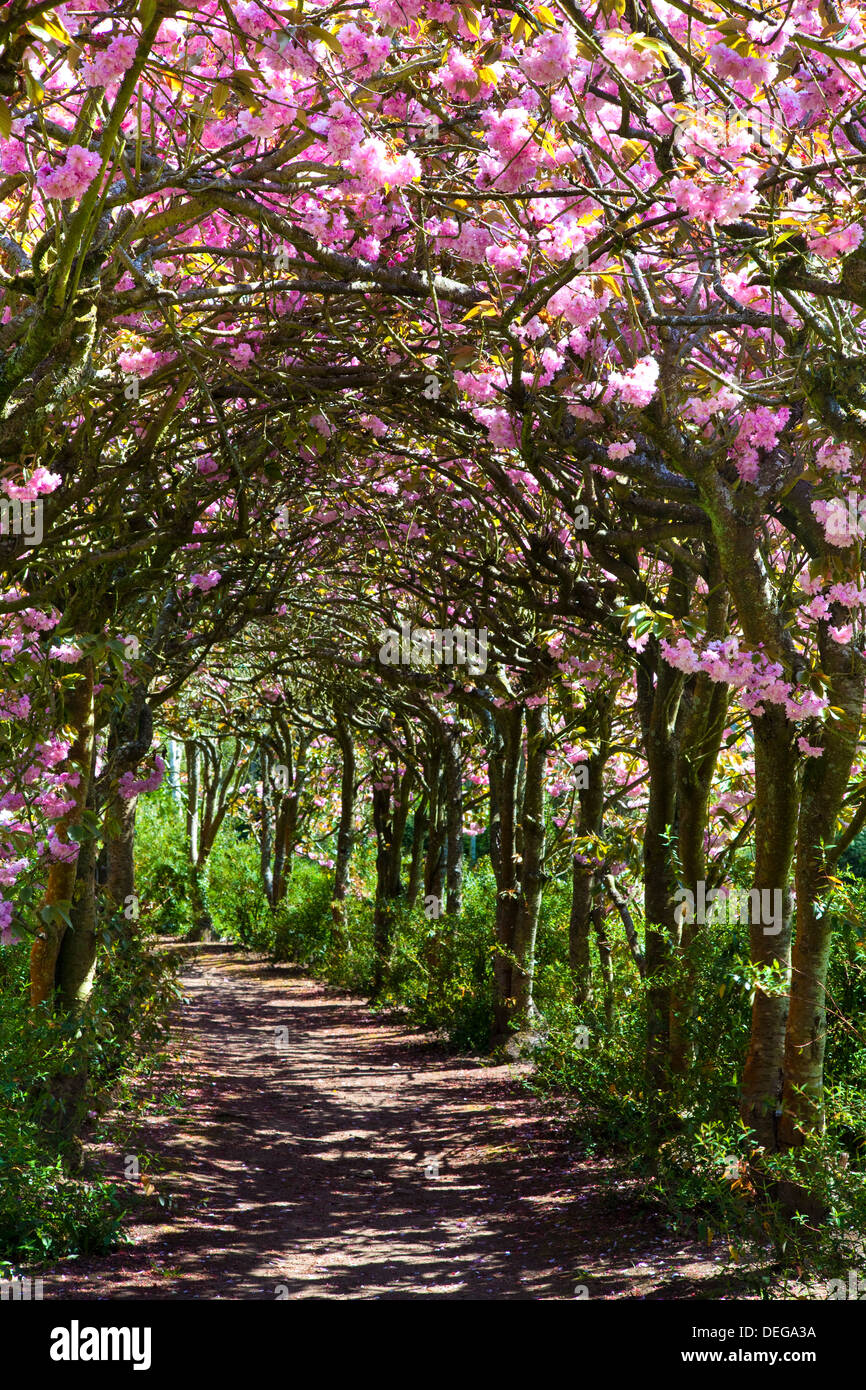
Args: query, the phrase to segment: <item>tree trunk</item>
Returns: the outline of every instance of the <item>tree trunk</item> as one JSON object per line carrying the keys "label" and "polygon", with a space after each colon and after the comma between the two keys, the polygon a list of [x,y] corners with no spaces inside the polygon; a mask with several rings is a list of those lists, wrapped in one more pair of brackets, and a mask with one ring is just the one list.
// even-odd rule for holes
{"label": "tree trunk", "polygon": [[181,745],[176,739],[169,737],[167,741],[167,760],[168,782],[172,798],[179,812],[183,812],[183,797],[180,777],[181,759]]}
{"label": "tree trunk", "polygon": [[502,708],[496,711],[496,733],[490,753],[490,777],[491,809],[491,855],[497,887],[497,895],[495,923],[497,950],[494,960],[494,984],[495,996],[492,1041],[495,1045],[505,1041],[515,1028],[514,969],[514,936],[517,917],[519,886],[516,839],[517,827],[517,786],[521,753],[522,707]]}
{"label": "tree trunk", "polygon": [[857,752],[863,705],[863,661],[852,649],[833,642],[822,632],[821,649],[822,667],[831,676],[830,704],[842,711],[835,721],[827,721],[823,730],[823,756],[808,760],[804,773],[798,832],[796,876],[797,924],[792,961],[792,977],[784,1056],[784,1075],[780,1140],[786,1146],[800,1146],[808,1132],[824,1130],[823,1075],[827,1030],[826,983],[832,932],[831,919],[823,900],[831,889],[828,853]]}
{"label": "tree trunk", "polygon": [[[796,763],[793,741],[796,730],[779,706],[770,706],[762,716],[753,720],[755,759],[755,865],[753,887],[758,890],[782,889],[783,916],[781,933],[765,934],[763,923],[752,921],[750,928],[750,953],[752,964],[768,967],[776,960],[786,976],[789,971],[792,915],[790,880],[796,831],[798,798]],[[740,1112],[743,1123],[754,1131],[757,1144],[772,1150],[776,1147],[777,1121],[781,1099],[783,1056],[788,1003],[787,995],[769,994],[757,988],[753,1000],[749,1043],[743,1072]]]}
{"label": "tree trunk", "polygon": [[112,811],[112,824],[117,827],[113,834],[106,836],[106,855],[107,873],[104,889],[105,894],[114,910],[122,910],[127,904],[127,899],[134,896],[135,883],[134,876],[134,852],[137,797],[124,798],[117,796],[114,800]]}
{"label": "tree trunk", "polygon": [[592,921],[598,945],[600,968],[603,983],[605,1020],[607,1031],[612,1032],[615,1009],[612,964],[612,950],[605,928],[603,908],[601,902],[596,902],[592,912]]}
{"label": "tree trunk", "polygon": [[374,966],[373,993],[375,997],[381,994],[390,953],[393,928],[394,902],[401,894],[400,869],[400,846],[397,838],[391,786],[389,782],[389,786],[373,790],[373,818],[377,844],[376,865],[376,891],[373,922]]}
{"label": "tree trunk", "polygon": [[526,708],[527,750],[521,820],[522,830],[522,858],[518,907],[514,929],[511,995],[514,1001],[512,1023],[517,1029],[527,1027],[533,1020],[535,1010],[533,994],[536,937],[542,896],[545,840],[544,809],[545,803],[544,776],[548,743],[547,706],[543,705]]}
{"label": "tree trunk", "polygon": [[340,816],[338,823],[332,904],[332,914],[335,925],[344,931],[346,923],[345,902],[348,892],[350,864],[354,845],[354,826],[356,759],[354,744],[349,728],[338,718],[336,724],[337,739],[342,756]]}
{"label": "tree trunk", "polygon": [[193,741],[189,741],[185,744],[187,767],[186,824],[189,858],[192,865],[198,865],[200,855],[199,838],[200,823],[199,814],[201,751],[198,745]]}
{"label": "tree trunk", "polygon": [[643,845],[645,914],[645,955],[647,988],[646,1079],[651,1094],[665,1091],[669,1085],[670,972],[676,931],[675,898],[677,883],[672,848],[676,802],[675,772],[676,764],[674,730],[682,681],[665,663],[657,662],[655,688],[649,666],[641,664],[638,670],[638,685],[649,777],[649,796]]}
{"label": "tree trunk", "polygon": [[407,894],[407,904],[414,908],[423,885],[424,873],[424,843],[428,825],[427,808],[427,792],[421,794],[416,804],[413,820],[412,842]]}
{"label": "tree trunk", "polygon": [[449,915],[458,915],[462,910],[463,876],[463,814],[461,749],[459,735],[454,729],[445,733],[444,744],[447,851],[446,856],[447,891],[446,910]]}
{"label": "tree trunk", "polygon": [[[70,914],[77,869],[76,858],[53,863],[50,867],[42,907],[44,915],[30,953],[30,999],[33,1007],[54,1002],[57,963],[63,937],[67,928],[60,911]],[[80,774],[77,786],[67,788],[69,798],[75,805],[56,823],[55,834],[61,844],[70,845],[69,831],[82,820],[90,792],[95,735],[92,660],[86,659],[75,668],[81,677],[67,699],[66,722],[76,733],[63,770]]]}
{"label": "tree trunk", "polygon": [[95,836],[83,841],[79,854],[71,912],[71,925],[64,934],[59,950],[56,971],[58,1005],[63,1013],[80,1015],[85,1008],[92,989],[97,953],[95,872],[97,853]]}
{"label": "tree trunk", "polygon": [[[571,906],[569,928],[569,961],[576,1003],[583,1004],[591,998],[590,929],[594,904],[598,888],[598,865],[593,862],[595,855],[577,854],[573,858]],[[588,714],[597,734],[597,749],[586,762],[587,785],[578,792],[580,811],[579,833],[583,837],[600,836],[603,824],[604,800],[604,770],[609,757],[613,695],[602,692]]]}
{"label": "tree trunk", "polygon": [[[78,858],[76,878],[70,915],[71,923],[61,941],[56,968],[56,1001],[59,1012],[78,1019],[85,1013],[92,989],[97,957],[97,916],[95,887],[96,841],[92,836],[83,842]],[[79,1135],[85,1113],[89,1064],[88,1051],[79,1045],[67,1059],[63,1070],[54,1074],[49,1083],[50,1105],[48,1123],[56,1138],[68,1169],[74,1173],[80,1172],[83,1160],[83,1147]]]}
{"label": "tree trunk", "polygon": [[309,742],[308,738],[301,738],[293,765],[291,784],[285,799],[281,820],[281,830],[277,837],[279,853],[279,865],[275,858],[274,879],[274,902],[278,903],[284,900],[288,891],[294,864],[294,853],[298,838],[298,827],[300,815],[301,799],[306,781],[307,768],[306,764]]}
{"label": "tree trunk", "polygon": [[261,763],[262,789],[260,806],[261,814],[259,840],[259,855],[260,871],[263,891],[269,906],[274,907],[274,888],[272,863],[273,833],[269,787],[270,763],[269,754],[263,746],[260,753]]}
{"label": "tree trunk", "polygon": [[[728,687],[700,673],[692,686],[680,742],[677,766],[677,847],[684,886],[696,895],[698,882],[706,883],[706,842],[709,798],[725,725],[729,699]],[[672,1073],[683,1076],[687,1071],[694,1051],[691,1033],[691,1022],[697,985],[696,944],[700,929],[698,922],[683,921],[676,928],[678,967],[671,991],[670,1016],[670,1056]],[[727,598],[724,594],[722,621],[709,629],[709,636],[719,636],[727,610]]]}
{"label": "tree trunk", "polygon": [[592,997],[591,963],[590,956],[590,935],[594,871],[583,854],[574,854],[573,859],[571,904],[569,926],[569,964],[572,980],[575,1002],[580,1005],[587,1003]]}
{"label": "tree trunk", "polygon": [[441,903],[445,882],[447,829],[445,815],[446,799],[442,766],[442,745],[437,741],[428,759],[426,772],[429,790],[429,816],[424,878],[424,891],[425,899],[433,897]]}

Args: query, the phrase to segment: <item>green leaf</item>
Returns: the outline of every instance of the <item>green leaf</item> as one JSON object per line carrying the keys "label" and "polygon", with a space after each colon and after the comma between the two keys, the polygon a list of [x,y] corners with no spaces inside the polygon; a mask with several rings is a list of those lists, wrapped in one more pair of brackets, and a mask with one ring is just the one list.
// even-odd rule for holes
{"label": "green leaf", "polygon": [[322,27],[317,25],[310,24],[305,26],[303,33],[305,37],[312,38],[324,43],[334,53],[339,56],[343,56],[343,51],[342,46],[338,38]]}

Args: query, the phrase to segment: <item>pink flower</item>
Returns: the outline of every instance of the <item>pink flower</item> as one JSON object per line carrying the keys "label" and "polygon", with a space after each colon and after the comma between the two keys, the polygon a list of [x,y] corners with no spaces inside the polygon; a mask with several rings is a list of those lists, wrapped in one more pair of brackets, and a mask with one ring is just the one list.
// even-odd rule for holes
{"label": "pink flower", "polygon": [[849,506],[839,497],[828,501],[819,499],[811,503],[811,509],[824,530],[825,539],[831,544],[840,548],[847,548],[856,540],[863,538],[864,532],[862,528],[864,519],[860,514],[859,507],[852,508],[849,496]]}
{"label": "pink flower", "polygon": [[52,646],[49,651],[49,658],[69,664],[73,664],[81,660],[83,653],[78,647],[70,643]]}
{"label": "pink flower", "polygon": [[577,57],[577,36],[571,25],[566,25],[562,30],[545,32],[537,36],[530,47],[526,50],[521,61],[522,69],[532,81],[542,86],[558,83],[574,69]]}
{"label": "pink flower", "polygon": [[192,586],[198,589],[202,592],[206,592],[215,587],[220,581],[222,574],[214,569],[205,574],[199,573],[192,576],[190,582]]}
{"label": "pink flower", "polygon": [[163,781],[165,770],[165,761],[156,754],[154,760],[154,770],[149,776],[136,780],[133,772],[127,770],[118,780],[118,793],[123,799],[128,800],[150,790],[158,788]]}
{"label": "pink flower", "polygon": [[127,350],[118,355],[118,364],[123,372],[128,375],[135,375],[141,378],[145,378],[152,374],[160,364],[160,357],[147,346],[138,351]]}
{"label": "pink flower", "polygon": [[650,77],[659,60],[658,56],[653,51],[635,47],[630,36],[618,31],[609,31],[601,36],[601,46],[613,69],[637,83],[644,81]]}
{"label": "pink flower", "polygon": [[96,54],[91,61],[84,65],[82,77],[85,87],[104,87],[124,73],[133,64],[138,46],[138,39],[133,35],[116,37],[104,51]]}
{"label": "pink flower", "polygon": [[839,474],[846,474],[850,472],[853,464],[852,452],[849,446],[836,441],[827,439],[819,448],[816,457],[817,464]]}
{"label": "pink flower", "polygon": [[701,221],[723,225],[739,219],[752,210],[760,197],[755,188],[759,177],[759,171],[751,169],[725,183],[716,184],[700,183],[688,178],[677,178],[671,181],[670,192],[677,207]]}
{"label": "pink flower", "polygon": [[78,843],[71,841],[67,843],[60,840],[53,830],[48,834],[47,848],[52,858],[60,862],[73,862],[78,859],[79,847]]}
{"label": "pink flower", "polygon": [[12,931],[11,923],[14,912],[14,905],[0,897],[0,944],[5,945],[15,944],[20,938]]}
{"label": "pink flower", "polygon": [[240,343],[231,348],[230,355],[235,364],[242,369],[248,367],[253,357],[253,349],[251,345],[247,343]]}
{"label": "pink flower", "polygon": [[69,146],[64,163],[55,169],[43,164],[37,175],[37,184],[48,196],[63,199],[81,197],[96,177],[101,167],[101,159],[99,154],[91,152],[79,145]]}
{"label": "pink flower", "polygon": [[364,33],[355,23],[344,24],[339,33],[339,40],[343,50],[347,68],[351,69],[353,78],[371,76],[383,66],[391,50],[391,40],[386,36],[376,36]]}
{"label": "pink flower", "polygon": [[14,175],[20,173],[26,173],[28,169],[25,144],[21,141],[15,140],[0,140],[0,167],[5,175]]}
{"label": "pink flower", "polygon": [[612,372],[607,386],[604,398],[617,397],[624,403],[641,407],[647,405],[656,394],[660,366],[650,354],[637,361],[633,367],[624,372]]}
{"label": "pink flower", "polygon": [[377,137],[370,137],[355,147],[346,162],[346,167],[357,176],[364,190],[370,192],[379,192],[385,187],[401,187],[420,178],[421,166],[416,156],[410,153],[396,158],[391,157],[384,141]]}
{"label": "pink flower", "polygon": [[61,475],[50,473],[45,467],[40,465],[34,471],[24,484],[17,485],[9,481],[4,481],[4,485],[7,495],[12,498],[29,501],[36,500],[39,496],[51,493],[63,482]]}
{"label": "pink flower", "polygon": [[798,748],[803,755],[807,757],[822,757],[824,749],[810,745],[803,736],[798,739]]}
{"label": "pink flower", "polygon": [[251,37],[258,40],[265,38],[277,25],[277,21],[265,12],[258,4],[250,3],[240,3],[236,1],[231,8],[240,28]]}
{"label": "pink flower", "polygon": [[804,612],[810,617],[816,620],[820,620],[826,618],[829,613],[829,604],[826,598],[820,595],[813,598],[809,604],[804,607]]}
{"label": "pink flower", "polygon": [[607,451],[608,458],[615,461],[629,457],[635,451],[636,445],[634,440],[629,440],[622,443],[615,443],[608,446]]}
{"label": "pink flower", "polygon": [[863,227],[856,223],[828,234],[807,237],[807,244],[810,251],[824,259],[829,260],[844,255],[860,246],[863,239]]}

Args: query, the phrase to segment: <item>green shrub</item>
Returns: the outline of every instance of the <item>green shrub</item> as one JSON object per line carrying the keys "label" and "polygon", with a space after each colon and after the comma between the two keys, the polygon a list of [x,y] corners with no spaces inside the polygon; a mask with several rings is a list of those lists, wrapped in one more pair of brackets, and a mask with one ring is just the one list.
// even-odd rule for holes
{"label": "green shrub", "polygon": [[261,885],[259,847],[252,837],[239,838],[231,826],[224,825],[208,860],[206,876],[207,901],[214,929],[219,937],[236,942],[247,949],[267,953],[273,951],[275,923]]}
{"label": "green shrub", "polygon": [[135,842],[136,890],[143,906],[147,910],[150,925],[158,934],[183,934],[193,926],[190,891],[190,868],[184,823],[169,790],[165,787],[142,798],[137,809]]}
{"label": "green shrub", "polygon": [[427,918],[421,902],[412,909],[399,905],[396,911],[391,953],[382,1000],[384,1004],[406,1008],[412,1022],[423,1029],[443,1033],[450,1043],[461,1050],[485,1050],[489,1044],[493,1015],[493,961],[495,940],[493,918],[492,875],[487,864],[465,874],[462,912],[455,917],[443,916],[436,920]]}
{"label": "green shrub", "polygon": [[276,960],[293,962],[317,974],[326,973],[332,955],[338,946],[331,913],[332,886],[330,876],[317,866],[301,859],[294,867],[287,897],[277,908],[274,914],[274,936],[273,949]]}
{"label": "green shrub", "polygon": [[119,916],[105,927],[94,988],[88,1006],[80,1019],[57,1022],[30,1010],[26,990],[28,963],[27,942],[2,950],[3,1007],[0,1011],[0,1266],[108,1249],[119,1240],[123,1210],[118,1192],[112,1184],[70,1176],[67,1171],[68,1131],[58,1124],[58,1094],[69,1094],[65,1084],[74,1079],[77,1115],[100,1103],[106,1091],[123,1072],[136,1066],[166,1036],[168,1011],[178,996],[169,959],[150,952],[148,932]]}

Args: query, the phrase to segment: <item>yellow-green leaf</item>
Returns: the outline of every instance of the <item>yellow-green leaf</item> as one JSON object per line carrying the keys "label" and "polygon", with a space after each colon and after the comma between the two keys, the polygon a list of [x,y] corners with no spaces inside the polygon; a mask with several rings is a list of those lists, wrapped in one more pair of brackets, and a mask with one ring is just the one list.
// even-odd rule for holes
{"label": "yellow-green leaf", "polygon": [[469,309],[461,321],[466,322],[480,315],[487,317],[495,316],[498,312],[495,306],[489,301],[483,301]]}
{"label": "yellow-green leaf", "polygon": [[62,22],[55,15],[41,19],[41,24],[51,37],[64,44],[70,44],[73,42],[72,37],[68,32]]}
{"label": "yellow-green leaf", "polygon": [[338,38],[322,27],[314,24],[305,25],[304,33],[305,37],[313,38],[326,44],[329,49],[338,56],[342,56],[343,52],[342,46]]}
{"label": "yellow-green leaf", "polygon": [[601,283],[615,295],[622,298],[622,293],[618,282],[610,275],[602,274],[597,277]]}

